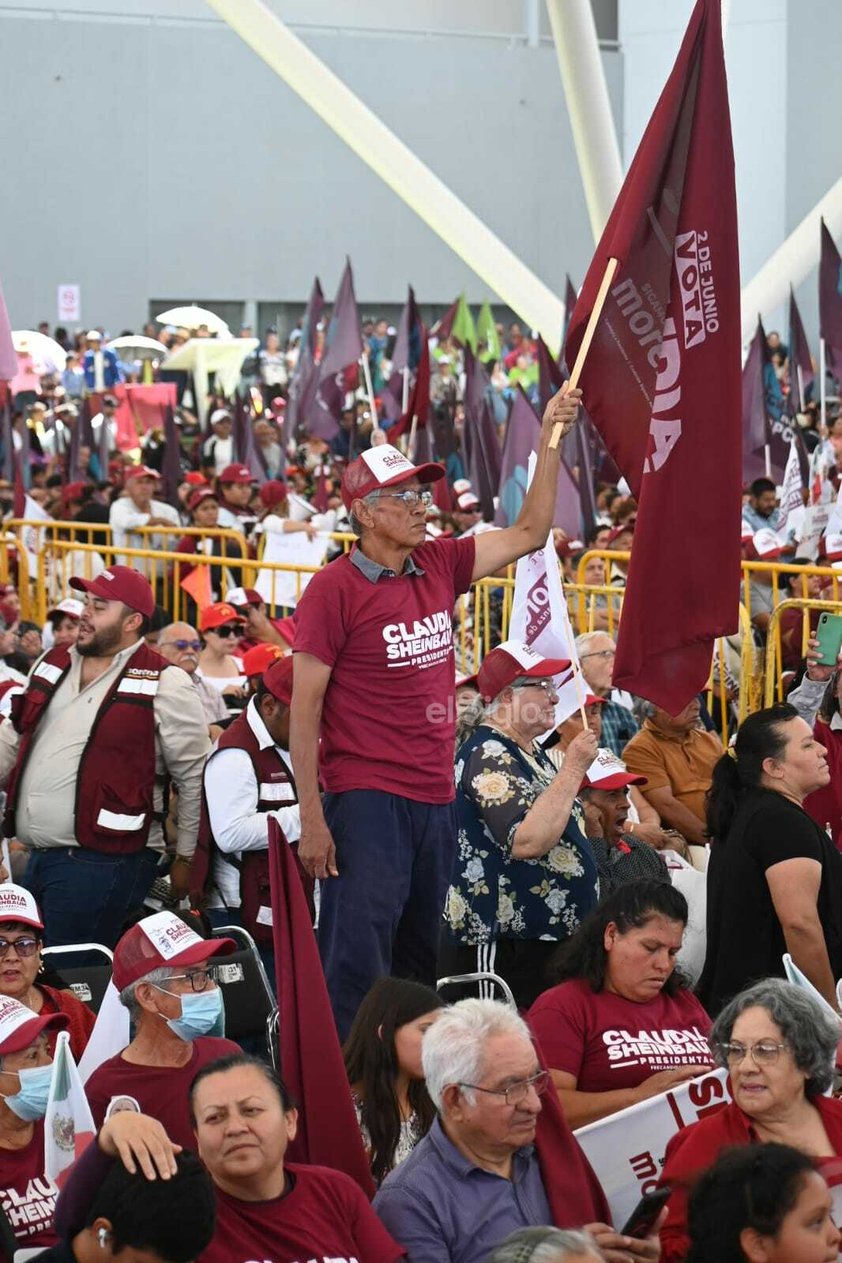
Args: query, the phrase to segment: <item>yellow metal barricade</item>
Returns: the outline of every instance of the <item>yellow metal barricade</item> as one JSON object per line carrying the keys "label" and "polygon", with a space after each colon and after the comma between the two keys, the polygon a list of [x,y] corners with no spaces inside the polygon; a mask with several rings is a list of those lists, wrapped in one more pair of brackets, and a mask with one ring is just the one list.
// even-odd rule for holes
{"label": "yellow metal barricade", "polygon": [[825,586],[830,583],[830,594],[828,599],[838,603],[840,573],[829,566],[815,565],[795,566],[785,562],[754,562],[746,561],[742,563],[743,581],[743,601],[748,611],[750,621],[759,611],[752,612],[752,581],[754,581],[756,596],[761,587],[771,586],[772,603],[774,608],[783,600],[788,599],[788,594],[781,582],[783,576],[796,575],[806,578],[819,575],[825,582]]}
{"label": "yellow metal barricade", "polygon": [[778,605],[771,615],[766,650],[763,693],[761,706],[769,706],[783,699],[783,680],[781,630],[780,623],[785,611],[794,609],[802,613],[801,642],[802,657],[806,650],[810,627],[809,613],[814,610],[839,614],[842,610],[842,604],[838,601],[802,600],[787,600]]}

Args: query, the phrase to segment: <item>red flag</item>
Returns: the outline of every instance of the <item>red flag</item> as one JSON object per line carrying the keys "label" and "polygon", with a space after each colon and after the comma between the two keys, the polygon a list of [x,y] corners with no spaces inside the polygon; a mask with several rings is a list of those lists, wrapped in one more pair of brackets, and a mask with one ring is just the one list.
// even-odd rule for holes
{"label": "red flag", "polygon": [[281,1076],[300,1110],[297,1136],[288,1149],[289,1160],[328,1166],[343,1171],[357,1182],[369,1198],[374,1195],[374,1186],[356,1117],[312,925],[312,920],[293,855],[276,820],[269,818],[269,853],[273,935],[279,1015]]}
{"label": "red flag", "polygon": [[421,342],[420,359],[407,410],[388,431],[389,442],[393,443],[396,438],[411,431],[413,419],[416,418],[416,430],[427,426],[429,418],[430,400],[430,381],[431,371],[429,347],[426,329],[422,323],[421,328]]}
{"label": "red flag", "polygon": [[180,586],[194,601],[200,613],[213,602],[213,597],[210,574],[210,567],[205,564],[198,564],[191,568],[189,572],[180,580]]}
{"label": "red flag", "polygon": [[821,223],[821,250],[819,274],[819,313],[820,335],[827,347],[827,362],[837,376],[842,374],[842,261],[835,243],[823,219]]}
{"label": "red flag", "polygon": [[615,685],[652,700],[674,715],[702,688],[709,674],[714,638],[737,630],[740,576],[741,451],[740,300],[734,167],[718,0],[697,0],[677,61],[653,113],[596,252],[571,321],[565,359],[573,363],[610,258],[619,261],[580,379],[588,412],[631,487],[639,506],[614,673]]}
{"label": "red flag", "polygon": [[791,416],[803,410],[806,404],[808,391],[814,380],[813,363],[799,309],[797,305],[792,286],[790,286],[789,323],[789,342],[790,388],[787,402]]}

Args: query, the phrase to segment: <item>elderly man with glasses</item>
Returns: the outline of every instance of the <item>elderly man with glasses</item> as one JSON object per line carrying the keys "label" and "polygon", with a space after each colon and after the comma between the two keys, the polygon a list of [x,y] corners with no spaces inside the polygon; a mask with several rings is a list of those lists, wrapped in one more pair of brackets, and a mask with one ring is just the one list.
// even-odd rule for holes
{"label": "elderly man with glasses", "polygon": [[122,1051],[100,1064],[87,1081],[85,1090],[97,1128],[116,1109],[131,1108],[156,1118],[174,1143],[195,1151],[195,1141],[189,1111],[189,1088],[197,1072],[212,1061],[241,1051],[237,1044],[220,1037],[224,1027],[224,1010],[213,958],[231,954],[237,945],[230,938],[203,940],[182,917],[165,910],[141,920],[124,934],[114,950],[113,981],[134,1025],[134,1037]]}
{"label": "elderly man with glasses", "polygon": [[453,619],[456,600],[471,584],[544,545],[550,533],[559,469],[559,448],[549,445],[555,423],[568,430],[576,419],[580,391],[555,395],[545,413],[535,475],[516,523],[506,529],[458,539],[426,540],[426,510],[432,498],[427,485],[445,476],[444,466],[430,462],[417,467],[388,442],[366,451],[348,465],[342,479],[342,497],[358,542],[354,549],[313,576],[297,607],[291,753],[299,790],[302,831],[299,856],[307,872],[322,881],[319,946],[339,1035],[345,1037],[361,1000],[377,977],[390,974],[434,982],[441,911],[456,843],[452,756],[455,734]]}
{"label": "elderly man with glasses", "polygon": [[220,691],[212,686],[198,673],[199,657],[202,650],[202,641],[196,629],[184,622],[176,622],[167,626],[162,632],[156,646],[157,651],[169,662],[181,668],[189,675],[198,694],[208,726],[227,720],[230,713]]}
{"label": "elderly man with glasses", "polygon": [[549,1073],[541,1067],[526,1024],[514,1010],[496,1001],[470,999],[451,1006],[423,1036],[422,1059],[426,1084],[439,1115],[411,1155],[386,1178],[374,1200],[374,1209],[393,1237],[407,1249],[407,1263],[480,1263],[513,1231],[530,1226],[585,1227],[609,1263],[658,1259],[657,1237],[639,1240],[622,1236],[597,1220],[605,1216],[604,1198],[592,1171],[571,1134],[556,1101],[544,1096],[549,1086]]}

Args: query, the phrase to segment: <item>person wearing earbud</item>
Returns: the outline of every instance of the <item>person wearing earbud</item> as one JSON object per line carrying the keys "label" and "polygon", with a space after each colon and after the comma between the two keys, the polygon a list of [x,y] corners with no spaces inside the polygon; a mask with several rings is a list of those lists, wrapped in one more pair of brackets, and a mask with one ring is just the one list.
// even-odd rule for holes
{"label": "person wearing earbud", "polygon": [[209,1062],[241,1051],[237,1044],[224,1038],[223,996],[217,984],[214,957],[230,954],[236,947],[232,939],[204,939],[177,914],[167,911],[148,916],[129,929],[116,945],[113,963],[113,980],[132,1019],[135,1034],[126,1048],[100,1065],[86,1082],[86,1092],[96,1126],[102,1125],[113,1097],[128,1097],[138,1104],[140,1111],[160,1121],[172,1141],[194,1152],[196,1146],[187,1103],[189,1086],[198,1071]]}
{"label": "person wearing earbud", "polygon": [[68,1018],[63,1014],[37,1015],[13,998],[0,995],[0,1203],[19,1244],[27,1248],[52,1245],[57,1239],[53,1226],[57,1187],[44,1174],[44,1125],[52,1068],[48,1044],[50,1032],[68,1028]]}

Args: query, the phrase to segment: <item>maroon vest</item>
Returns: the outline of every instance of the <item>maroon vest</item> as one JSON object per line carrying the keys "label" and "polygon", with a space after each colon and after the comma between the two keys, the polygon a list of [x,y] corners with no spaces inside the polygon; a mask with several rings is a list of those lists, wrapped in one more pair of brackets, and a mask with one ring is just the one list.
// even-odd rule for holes
{"label": "maroon vest", "polygon": [[[191,898],[196,906],[202,906],[213,883],[213,862],[216,854],[239,869],[240,883],[241,915],[244,927],[259,941],[269,942],[272,938],[272,922],[261,909],[271,909],[268,857],[268,821],[267,826],[267,848],[235,855],[219,852],[212,830],[203,780],[202,806],[197,845],[190,867]],[[243,711],[219,738],[215,749],[207,760],[204,777],[214,775],[214,757],[219,751],[232,748],[245,751],[250,758],[258,790],[257,813],[263,813],[297,803],[297,792],[287,766],[273,745],[262,749],[248,722],[247,712]]]}
{"label": "maroon vest", "polygon": [[[79,846],[113,855],[139,852],[146,844],[154,814],[155,762],[155,723],[153,706],[161,674],[169,664],[143,643],[129,657],[96,712],[80,762],[76,785],[75,832]],[[66,647],[55,647],[45,654],[34,670],[25,692],[12,701],[12,721],[21,738],[17,760],[8,781],[4,831],[9,838],[16,833],[15,813],[20,784],[38,726],[45,718],[52,698],[70,670],[71,656]]]}

